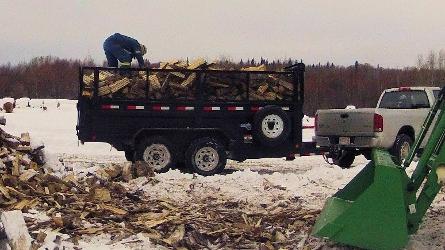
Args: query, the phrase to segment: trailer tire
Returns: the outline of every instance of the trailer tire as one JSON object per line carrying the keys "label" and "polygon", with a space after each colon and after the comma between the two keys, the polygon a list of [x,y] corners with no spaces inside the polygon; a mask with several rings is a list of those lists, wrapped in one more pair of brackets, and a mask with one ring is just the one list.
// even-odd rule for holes
{"label": "trailer tire", "polygon": [[135,155],[137,160],[141,161],[145,161],[154,171],[159,172],[165,172],[169,170],[174,164],[175,159],[171,144],[166,138],[159,136],[154,136],[144,139],[138,146]]}
{"label": "trailer tire", "polygon": [[344,169],[346,169],[350,168],[353,163],[355,159],[355,155],[354,153],[350,151],[342,150],[341,155],[338,157],[339,158],[334,160],[334,164]]}
{"label": "trailer tire", "polygon": [[393,146],[391,150],[391,154],[395,157],[395,163],[400,164],[402,163],[403,159],[407,157],[411,148],[413,144],[413,139],[409,136],[405,134],[398,134],[396,138]]}
{"label": "trailer tire", "polygon": [[283,111],[281,107],[275,106],[266,106],[255,114],[253,124],[253,129],[252,134],[255,140],[256,141],[265,146],[271,147],[276,146],[282,143],[290,136],[291,128],[291,122],[289,116]]}
{"label": "trailer tire", "polygon": [[196,173],[204,176],[208,176],[220,173],[224,170],[227,160],[226,152],[223,145],[218,141],[212,138],[208,137],[204,137],[196,140],[192,142],[185,154],[186,160],[186,165],[191,167],[192,170]]}

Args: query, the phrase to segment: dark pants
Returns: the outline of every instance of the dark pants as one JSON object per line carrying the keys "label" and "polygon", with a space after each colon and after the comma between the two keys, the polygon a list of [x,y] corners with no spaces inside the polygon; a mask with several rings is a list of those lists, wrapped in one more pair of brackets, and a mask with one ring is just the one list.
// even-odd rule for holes
{"label": "dark pants", "polygon": [[118,67],[118,60],[122,63],[131,63],[132,59],[130,52],[124,49],[120,46],[116,44],[115,44],[107,39],[104,43],[103,46],[109,67]]}

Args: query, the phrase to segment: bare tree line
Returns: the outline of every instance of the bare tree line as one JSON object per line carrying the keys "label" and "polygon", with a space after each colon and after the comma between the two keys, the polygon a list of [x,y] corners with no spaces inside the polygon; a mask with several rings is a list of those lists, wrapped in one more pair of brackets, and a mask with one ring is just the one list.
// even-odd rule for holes
{"label": "bare tree line", "polygon": [[[328,108],[343,108],[350,104],[360,107],[374,107],[382,90],[390,87],[413,86],[445,86],[445,50],[437,52],[431,52],[424,56],[419,54],[416,67],[409,67],[401,69],[383,68],[378,65],[374,66],[357,62],[350,66],[338,66],[331,63],[307,65],[305,81],[305,101],[304,112],[312,116],[317,109]],[[35,58],[27,62],[14,65],[8,64],[0,65],[0,97],[7,96],[17,98],[23,97],[36,98],[59,98],[76,99],[78,95],[79,81],[78,70],[81,65],[88,66],[93,66],[94,62],[90,57],[83,60],[68,60],[50,56]],[[224,58],[217,62],[221,67],[231,69],[238,69],[242,67],[264,64],[271,70],[280,70],[289,65],[301,61],[292,59],[282,60],[269,60],[264,58],[256,59],[246,59],[236,62]]]}

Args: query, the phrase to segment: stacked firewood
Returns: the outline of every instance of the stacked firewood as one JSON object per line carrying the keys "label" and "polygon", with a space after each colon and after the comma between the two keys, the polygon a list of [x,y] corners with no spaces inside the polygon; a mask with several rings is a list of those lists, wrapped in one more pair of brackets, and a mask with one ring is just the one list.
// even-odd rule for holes
{"label": "stacked firewood", "polygon": [[[224,69],[213,63],[208,63],[202,59],[198,59],[189,63],[177,60],[160,64],[160,69],[168,69],[172,71],[158,71],[154,70],[150,71],[147,80],[147,72],[143,71],[139,71],[119,72],[118,70],[112,71],[99,71],[98,97],[130,99],[143,99],[148,95],[148,99],[157,100],[168,98],[173,98],[179,100],[194,100],[197,83],[202,78],[205,82],[204,90],[207,99],[211,101],[238,101],[245,100],[258,101],[260,100],[271,101],[291,100],[293,89],[292,80],[289,75],[283,75],[263,73],[266,69],[265,65],[254,67],[242,68],[246,73],[232,73],[224,71],[233,69]],[[84,89],[83,96],[88,97],[92,97],[94,88],[93,84],[94,78],[92,73],[83,75]],[[202,73],[189,71],[188,70],[204,69],[215,70]],[[247,70],[250,72],[255,71],[255,73],[247,74]]]}
{"label": "stacked firewood", "polygon": [[[0,128],[0,175],[10,174],[21,178],[27,178],[26,176],[37,171],[39,166],[44,165],[43,146],[33,147],[31,146],[29,133],[22,133],[20,137],[9,134]],[[1,197],[0,202],[1,204]]]}

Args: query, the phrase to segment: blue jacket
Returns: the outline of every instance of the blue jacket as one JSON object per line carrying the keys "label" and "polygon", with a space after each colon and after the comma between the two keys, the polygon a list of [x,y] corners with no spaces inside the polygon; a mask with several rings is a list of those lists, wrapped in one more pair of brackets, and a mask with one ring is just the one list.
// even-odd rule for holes
{"label": "blue jacket", "polygon": [[119,33],[115,33],[106,39],[104,43],[104,49],[106,50],[116,46],[116,45],[129,52],[132,58],[136,58],[138,62],[140,67],[144,67],[144,62],[142,53],[141,52],[141,46],[137,40]]}

